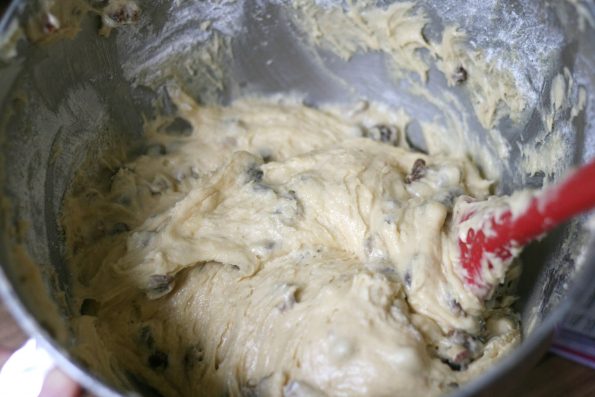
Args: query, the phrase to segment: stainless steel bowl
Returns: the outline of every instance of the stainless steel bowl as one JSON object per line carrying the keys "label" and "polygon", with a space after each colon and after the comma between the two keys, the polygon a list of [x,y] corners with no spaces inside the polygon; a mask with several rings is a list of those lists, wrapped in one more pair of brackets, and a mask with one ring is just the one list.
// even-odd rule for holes
{"label": "stainless steel bowl", "polygon": [[[89,373],[68,351],[75,341],[68,319],[78,309],[70,305],[71,282],[64,257],[63,239],[59,218],[61,201],[75,170],[87,156],[96,156],[115,147],[138,144],[142,141],[143,119],[172,108],[163,85],[172,75],[198,100],[226,103],[242,94],[300,93],[308,103],[351,102],[366,98],[400,106],[420,120],[442,116],[427,100],[414,96],[388,75],[381,53],[359,53],[347,61],[327,50],[310,45],[295,22],[295,11],[290,1],[239,0],[233,1],[139,2],[141,13],[137,22],[113,31],[107,38],[97,34],[101,16],[84,10],[88,3],[100,9],[106,2],[88,0],[56,2],[76,6],[62,16],[61,32],[70,27],[71,37],[50,38],[55,27],[43,11],[52,1],[14,1],[0,23],[4,44],[0,46],[0,122],[3,203],[0,213],[2,228],[0,247],[0,293],[20,324],[31,335],[38,336],[62,368],[97,396],[135,395],[102,381],[101,374]],[[446,25],[455,23],[468,34],[470,47],[483,48],[497,60],[513,53],[509,66],[533,98],[518,121],[503,120],[497,125],[510,149],[510,157],[498,159],[502,178],[496,193],[505,193],[527,186],[540,186],[559,177],[568,167],[586,162],[595,155],[595,32],[588,22],[595,18],[595,4],[587,1],[469,1],[463,6],[456,0],[418,2],[430,19],[424,34],[431,38]],[[554,329],[595,276],[595,234],[585,226],[586,217],[568,223],[526,250],[522,257],[525,265],[519,291],[518,309],[523,317],[524,343],[479,379],[457,390],[456,396],[487,395],[511,386],[544,353]],[[553,78],[566,68],[576,85],[586,89],[586,107],[575,115],[568,109],[557,116],[556,127],[568,146],[553,172],[530,172],[522,167],[522,150],[537,145],[543,129],[543,113],[550,108],[550,90]],[[449,91],[465,100],[465,92],[449,87],[434,68],[430,72],[430,88],[438,97]],[[210,64],[196,54],[208,46],[215,34],[226,43],[226,51],[210,51]],[[489,142],[489,133],[471,116],[469,124],[481,142]],[[412,142],[423,145],[414,127],[407,131]],[[210,20],[209,29],[198,29],[202,21]],[[29,27],[21,34],[17,26]]]}

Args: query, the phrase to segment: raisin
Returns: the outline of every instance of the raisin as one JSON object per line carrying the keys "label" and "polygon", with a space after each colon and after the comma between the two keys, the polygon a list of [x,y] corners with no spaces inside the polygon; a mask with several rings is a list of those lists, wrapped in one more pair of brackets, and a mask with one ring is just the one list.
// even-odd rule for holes
{"label": "raisin", "polygon": [[83,315],[96,316],[99,310],[101,305],[100,304],[97,300],[89,298],[85,299],[84,299],[81,305],[80,310],[80,314]]}
{"label": "raisin", "polygon": [[114,224],[110,231],[110,234],[113,235],[119,234],[130,231],[130,230],[129,226],[125,223],[123,223],[119,222],[119,223]]}
{"label": "raisin", "polygon": [[193,127],[191,123],[185,119],[180,117],[176,117],[173,121],[166,126],[164,130],[166,134],[170,135],[181,136],[188,136],[192,135],[193,131]]}
{"label": "raisin", "polygon": [[450,353],[445,357],[441,357],[441,361],[449,366],[452,370],[456,371],[465,370],[469,364],[481,354],[483,345],[479,339],[472,335],[464,331],[458,330],[454,330],[448,333],[448,341],[455,349],[454,354]]}
{"label": "raisin", "polygon": [[260,167],[259,165],[255,164],[248,168],[246,172],[248,180],[248,182],[261,182],[264,175],[264,173]]}
{"label": "raisin", "polygon": [[406,176],[405,182],[409,184],[420,179],[425,175],[426,169],[426,163],[423,159],[419,158],[414,162],[414,163],[411,171],[409,175]]}
{"label": "raisin", "polygon": [[152,275],[149,279],[148,285],[146,290],[146,294],[148,298],[152,300],[157,299],[171,292],[174,286],[174,277],[167,275]]}
{"label": "raisin", "polygon": [[460,363],[455,362],[448,359],[441,359],[441,361],[449,366],[452,370],[457,372],[462,370],[465,367]]}
{"label": "raisin", "polygon": [[168,355],[165,353],[161,351],[158,350],[154,352],[148,357],[148,364],[151,369],[155,370],[159,370],[159,371],[167,369],[168,365]]}
{"label": "raisin", "polygon": [[58,19],[52,14],[48,12],[42,16],[42,29],[45,34],[51,34],[59,30],[60,28],[60,23]]}
{"label": "raisin", "polygon": [[396,144],[398,136],[398,132],[396,127],[387,125],[379,124],[363,131],[363,136],[371,139],[377,141],[385,143]]}
{"label": "raisin", "polygon": [[410,272],[406,272],[404,276],[404,282],[407,287],[410,287],[411,285],[412,279],[411,274]]}
{"label": "raisin", "polygon": [[117,24],[127,24],[136,22],[139,18],[140,14],[140,10],[137,5],[132,3],[122,5],[119,9],[111,10],[107,13],[107,17]]}
{"label": "raisin", "polygon": [[196,365],[201,363],[204,359],[204,353],[202,349],[199,345],[194,345],[187,348],[183,358],[183,363],[184,367],[188,370],[192,370]]}
{"label": "raisin", "polygon": [[454,299],[451,299],[448,303],[452,313],[456,315],[461,314],[463,311],[462,307],[458,301]]}
{"label": "raisin", "polygon": [[154,348],[154,338],[151,329],[148,325],[144,325],[139,331],[139,339],[141,344],[146,347],[150,349]]}
{"label": "raisin", "polygon": [[453,72],[452,78],[456,84],[461,84],[466,81],[468,77],[468,73],[466,69],[462,66],[458,66],[454,73]]}

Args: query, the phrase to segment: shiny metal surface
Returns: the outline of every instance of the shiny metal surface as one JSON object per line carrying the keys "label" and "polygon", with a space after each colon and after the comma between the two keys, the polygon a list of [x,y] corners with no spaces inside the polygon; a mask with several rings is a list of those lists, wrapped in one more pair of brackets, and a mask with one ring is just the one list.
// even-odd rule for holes
{"label": "shiny metal surface", "polygon": [[[80,33],[73,38],[37,44],[21,39],[16,58],[0,62],[0,171],[5,202],[0,212],[3,234],[0,243],[0,291],[23,328],[31,334],[39,335],[63,368],[97,396],[129,395],[101,382],[100,374],[90,374],[67,353],[74,340],[68,328],[68,316],[76,309],[69,306],[69,276],[63,255],[59,217],[62,198],[74,172],[86,156],[93,156],[123,145],[142,145],[143,117],[173,110],[163,85],[172,76],[199,101],[227,102],[243,94],[295,93],[313,105],[330,102],[353,102],[365,97],[403,108],[420,120],[441,117],[439,109],[412,95],[387,75],[382,53],[357,54],[347,62],[328,51],[310,46],[293,22],[290,2],[248,0],[234,2],[202,1],[170,2],[139,2],[143,11],[138,23],[116,30],[107,38],[97,35],[98,16],[91,14],[82,17]],[[595,156],[595,45],[593,28],[579,32],[576,11],[570,2],[500,1],[469,1],[463,9],[457,0],[419,2],[431,19],[426,36],[438,35],[442,26],[454,23],[473,35],[472,45],[484,48],[497,60],[514,49],[520,56],[509,65],[532,96],[521,123],[506,121],[498,125],[511,148],[511,156],[501,163],[504,177],[497,191],[503,194],[527,186],[540,186],[547,177],[543,174],[529,175],[520,167],[520,146],[531,144],[542,127],[539,113],[548,106],[551,78],[567,67],[577,82],[587,88],[587,108],[573,120],[565,113],[559,121],[573,148],[561,162],[567,166],[582,163]],[[457,392],[457,396],[494,393],[514,380],[542,352],[554,328],[589,281],[595,279],[595,242],[593,234],[583,227],[584,217],[563,227],[527,249],[523,256],[525,268],[521,282],[519,306],[525,326],[525,340],[521,347],[486,374]],[[22,245],[43,277],[47,291],[33,291],[24,278],[28,270],[13,254],[15,245]],[[39,2],[15,1],[0,24],[0,32],[6,32],[13,19],[25,23],[35,12]],[[207,45],[215,34],[230,43],[224,50],[211,52],[212,63],[196,56],[197,50]],[[430,72],[430,88],[437,96],[447,91],[459,96],[466,94],[447,87],[434,68]],[[56,302],[62,315],[56,321],[45,308],[48,300]],[[484,140],[487,133],[475,119],[470,126]],[[423,147],[423,141],[414,128],[408,131],[413,142]],[[205,19],[213,22],[208,32],[197,28]],[[67,336],[58,342],[54,337],[62,326]],[[591,14],[595,16],[595,4],[584,2]]]}

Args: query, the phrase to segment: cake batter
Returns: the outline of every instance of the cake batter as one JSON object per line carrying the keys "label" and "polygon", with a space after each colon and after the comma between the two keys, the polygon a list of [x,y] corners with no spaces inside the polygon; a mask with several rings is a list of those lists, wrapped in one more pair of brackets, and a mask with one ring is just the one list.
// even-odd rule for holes
{"label": "cake batter", "polygon": [[[104,159],[110,176],[91,181],[81,173],[65,201],[63,220],[70,260],[78,279],[81,314],[73,323],[81,341],[75,353],[87,364],[117,382],[138,388],[148,395],[265,396],[403,396],[440,395],[478,375],[521,340],[518,323],[505,293],[486,300],[466,288],[452,258],[457,234],[451,220],[454,207],[470,198],[486,199],[490,185],[467,159],[425,154],[409,148],[405,139],[406,115],[368,102],[349,108],[310,108],[293,98],[241,99],[226,107],[197,105],[180,90],[169,88],[179,114],[152,122],[145,150],[123,164]],[[516,278],[516,266],[508,272],[508,280]]]}

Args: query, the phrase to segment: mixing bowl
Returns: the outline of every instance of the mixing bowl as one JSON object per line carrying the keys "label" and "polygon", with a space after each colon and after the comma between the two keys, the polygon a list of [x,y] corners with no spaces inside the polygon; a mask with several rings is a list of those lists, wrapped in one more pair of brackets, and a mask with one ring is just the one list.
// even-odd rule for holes
{"label": "mixing bowl", "polygon": [[[462,117],[469,132],[461,138],[474,143],[465,150],[486,172],[499,176],[494,193],[504,194],[526,187],[539,187],[562,177],[568,168],[585,162],[595,155],[595,42],[594,37],[595,4],[588,1],[492,1],[422,0],[412,7],[415,12],[423,12],[428,18],[422,33],[425,41],[439,40],[446,26],[456,26],[463,32],[465,45],[497,70],[504,70],[525,98],[521,112],[487,121],[477,117],[472,90],[449,84],[425,50],[415,51],[432,65],[427,72],[427,95],[417,95],[408,83],[421,81],[414,73],[399,77],[394,73],[381,42],[378,49],[358,48],[346,55],[324,44],[324,30],[317,36],[306,30],[302,19],[312,2],[275,0],[136,2],[117,15],[104,12],[115,2],[87,0],[51,1],[14,1],[0,23],[0,148],[2,188],[0,259],[0,293],[18,322],[31,335],[36,336],[64,370],[97,396],[156,395],[152,390],[125,390],[103,381],[100,373],[91,373],[68,351],[77,342],[68,320],[79,309],[72,306],[72,284],[65,258],[60,216],[62,199],[76,170],[89,155],[96,158],[120,147],[142,147],[143,121],[175,110],[166,87],[173,81],[200,102],[228,103],[241,95],[290,93],[313,106],[326,103],[354,103],[363,99],[403,108],[416,120],[407,130],[409,143],[423,151],[425,143],[419,127],[425,119],[449,126],[449,117]],[[521,346],[476,380],[456,391],[457,396],[489,394],[509,389],[546,349],[556,326],[595,277],[595,235],[586,216],[568,223],[525,250],[517,306],[522,319],[524,340]],[[350,7],[341,1],[317,1],[317,7]],[[436,98],[455,98],[443,107],[436,105]],[[392,2],[379,0],[378,7],[386,7]]]}

